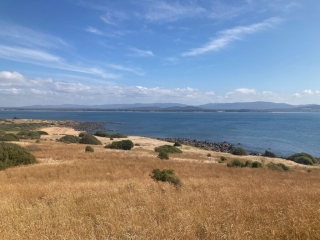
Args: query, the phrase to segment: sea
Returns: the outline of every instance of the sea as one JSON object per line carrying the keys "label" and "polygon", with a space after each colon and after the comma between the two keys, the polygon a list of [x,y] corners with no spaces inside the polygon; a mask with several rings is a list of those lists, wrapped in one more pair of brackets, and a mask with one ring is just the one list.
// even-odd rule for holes
{"label": "sea", "polygon": [[79,111],[6,111],[2,110],[0,113],[0,119],[16,118],[28,119],[71,120],[93,122],[104,122],[106,130],[114,133],[118,132],[130,135],[136,135],[157,138],[177,137],[215,142],[221,142],[225,141],[234,144],[235,146],[244,148],[250,152],[257,152],[262,153],[266,150],[272,151],[279,156],[285,157],[297,152],[306,152],[320,158],[320,113],[262,113],[198,112],[143,112]]}

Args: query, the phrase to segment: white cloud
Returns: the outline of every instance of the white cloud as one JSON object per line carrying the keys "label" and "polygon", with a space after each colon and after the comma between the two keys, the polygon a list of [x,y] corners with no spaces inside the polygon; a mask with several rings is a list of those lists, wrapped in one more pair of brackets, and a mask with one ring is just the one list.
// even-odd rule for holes
{"label": "white cloud", "polygon": [[43,51],[35,50],[25,48],[17,47],[13,47],[2,45],[0,45],[0,57],[12,60],[19,60],[28,59],[40,61],[51,62],[60,62],[61,60],[59,57]]}
{"label": "white cloud", "polygon": [[142,50],[135,48],[130,48],[130,50],[131,50],[135,53],[131,55],[134,55],[132,56],[146,57],[150,56],[154,56],[153,52],[149,50]]}
{"label": "white cloud", "polygon": [[191,18],[195,17],[200,16],[200,14],[206,11],[204,8],[194,5],[183,5],[178,2],[170,2],[170,5],[168,2],[162,1],[154,1],[156,2],[152,2],[152,4],[148,5],[148,10],[146,13],[145,18],[150,21],[152,22],[156,22],[158,21],[162,22],[167,22],[174,21],[185,18]]}
{"label": "white cloud", "polygon": [[0,38],[4,38],[5,39],[10,40],[11,44],[13,41],[15,44],[32,47],[55,48],[59,48],[68,46],[68,45],[65,41],[60,38],[51,35],[38,32],[24,27],[9,23],[1,21],[0,22]]}
{"label": "white cloud", "polygon": [[301,93],[303,94],[310,95],[315,94],[311,91],[313,90],[307,89],[309,90],[305,90]]}
{"label": "white cloud", "polygon": [[13,72],[3,71],[1,72],[0,73],[0,86],[7,87],[28,87],[35,86],[39,87],[44,85],[47,84],[51,84],[52,82],[52,80],[51,79],[31,78],[27,78],[17,72]]}
{"label": "white cloud", "polygon": [[246,35],[255,33],[273,27],[282,21],[280,18],[271,18],[259,23],[254,24],[247,26],[239,26],[232,29],[228,29],[223,31],[220,31],[218,34],[219,36],[208,43],[201,47],[192,49],[187,52],[182,53],[182,56],[195,56],[214,51],[218,51],[226,47],[231,43],[235,41],[240,40]]}
{"label": "white cloud", "polygon": [[84,30],[86,31],[93,34],[99,35],[103,35],[104,33],[101,31],[93,27],[88,27]]}
{"label": "white cloud", "polygon": [[108,64],[107,66],[113,69],[114,69],[126,72],[131,72],[141,76],[144,76],[145,74],[145,73],[139,70],[132,68],[125,67],[121,65],[113,64]]}
{"label": "white cloud", "polygon": [[113,11],[107,11],[104,15],[100,16],[100,19],[105,23],[111,25],[117,25],[117,22],[122,21],[128,19],[128,17],[126,13],[119,11],[115,11],[115,10]]}

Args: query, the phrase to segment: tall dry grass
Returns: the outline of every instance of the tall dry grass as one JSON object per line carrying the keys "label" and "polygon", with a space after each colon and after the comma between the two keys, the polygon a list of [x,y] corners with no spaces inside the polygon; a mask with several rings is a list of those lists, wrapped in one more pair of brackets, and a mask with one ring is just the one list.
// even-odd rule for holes
{"label": "tall dry grass", "polygon": [[[95,147],[95,153],[84,153],[84,145],[53,143],[48,142],[40,144],[33,153],[42,163],[30,166],[12,168],[0,172],[0,239],[7,239],[320,239],[319,223],[320,219],[320,187],[320,172],[316,170],[309,172],[298,170],[287,172],[277,172],[266,169],[233,169],[220,164],[214,164],[159,160],[156,153],[152,154],[138,151],[120,151],[105,149],[101,146]],[[173,168],[183,183],[183,188],[177,189],[165,183],[154,183],[149,175],[154,168]]]}

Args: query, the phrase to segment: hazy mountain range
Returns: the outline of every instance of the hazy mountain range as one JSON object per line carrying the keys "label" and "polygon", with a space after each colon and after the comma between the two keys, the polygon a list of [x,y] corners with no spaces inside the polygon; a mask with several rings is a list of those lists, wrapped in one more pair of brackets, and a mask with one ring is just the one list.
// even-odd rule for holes
{"label": "hazy mountain range", "polygon": [[109,111],[113,110],[126,111],[279,111],[296,112],[307,111],[316,112],[320,111],[320,105],[311,104],[309,105],[292,105],[284,103],[278,103],[258,101],[259,102],[247,102],[225,103],[210,103],[201,105],[193,106],[184,104],[174,103],[154,103],[146,104],[142,103],[126,104],[116,104],[94,105],[77,105],[73,104],[53,105],[38,105],[9,108],[7,107],[2,109],[14,109],[37,110],[89,110],[102,110]]}

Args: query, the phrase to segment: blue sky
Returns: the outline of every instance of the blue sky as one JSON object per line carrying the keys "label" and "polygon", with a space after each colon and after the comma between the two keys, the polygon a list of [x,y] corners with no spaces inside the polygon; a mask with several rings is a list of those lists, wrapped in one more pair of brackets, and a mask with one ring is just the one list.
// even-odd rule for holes
{"label": "blue sky", "polygon": [[97,104],[174,102],[194,105],[206,103],[225,102],[267,101],[297,104],[320,104],[320,0],[224,0],[186,0],[182,1],[170,0],[116,0],[48,0],[44,1],[2,0],[0,4],[0,106],[22,106],[38,104]]}

